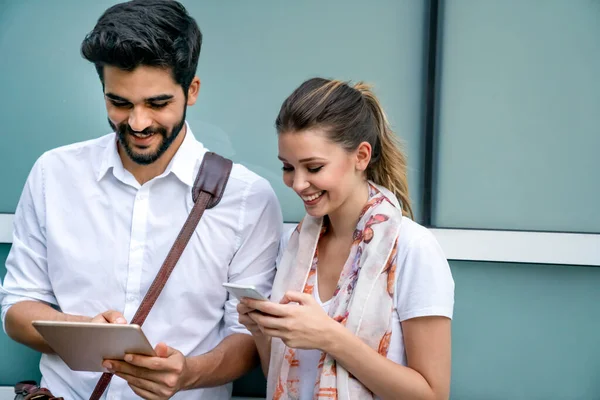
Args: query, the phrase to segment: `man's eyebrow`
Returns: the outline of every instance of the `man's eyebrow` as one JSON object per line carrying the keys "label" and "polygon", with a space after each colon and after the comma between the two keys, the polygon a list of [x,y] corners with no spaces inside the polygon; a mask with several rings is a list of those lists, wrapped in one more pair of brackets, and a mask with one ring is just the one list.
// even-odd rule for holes
{"label": "man's eyebrow", "polygon": [[106,97],[112,100],[123,102],[127,102],[129,103],[130,101],[122,97],[112,93],[108,92],[104,94]]}
{"label": "man's eyebrow", "polygon": [[[150,102],[154,102],[170,100],[174,98],[174,96],[169,94],[161,94],[159,95],[150,97],[150,98],[145,99],[145,102],[149,103]],[[108,92],[104,94],[108,98],[115,101],[126,102],[130,103],[129,99],[124,98],[113,93]]]}
{"label": "man's eyebrow", "polygon": [[146,99],[145,101],[148,102],[152,102],[170,100],[174,98],[174,96],[172,95],[166,94],[162,94],[160,95],[154,96]]}

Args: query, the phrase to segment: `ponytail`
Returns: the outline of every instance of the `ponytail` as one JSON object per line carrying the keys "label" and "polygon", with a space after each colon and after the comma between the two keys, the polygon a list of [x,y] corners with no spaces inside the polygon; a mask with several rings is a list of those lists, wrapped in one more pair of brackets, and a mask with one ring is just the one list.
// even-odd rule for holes
{"label": "ponytail", "polygon": [[301,132],[316,127],[322,127],[333,142],[339,144],[348,151],[354,151],[362,142],[368,142],[372,149],[371,160],[366,172],[367,178],[391,191],[401,203],[403,214],[413,218],[413,214],[410,201],[407,177],[407,165],[406,158],[379,102],[369,86],[361,82],[352,87],[346,82],[321,78],[311,78],[298,87],[284,102],[277,117],[275,124],[278,133]]}
{"label": "ponytail", "polygon": [[378,134],[380,148],[375,150],[379,150],[371,162],[367,170],[367,177],[375,183],[384,187],[393,192],[401,203],[403,214],[408,216],[414,218],[410,200],[407,173],[407,160],[400,143],[390,126],[386,115],[379,101],[372,91],[369,85],[359,82],[353,87],[360,92],[371,110],[376,126]]}

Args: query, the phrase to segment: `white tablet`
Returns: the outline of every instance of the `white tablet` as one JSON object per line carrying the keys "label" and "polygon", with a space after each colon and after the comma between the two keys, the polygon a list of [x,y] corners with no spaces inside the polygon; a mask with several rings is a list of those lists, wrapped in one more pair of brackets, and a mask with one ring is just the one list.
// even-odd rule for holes
{"label": "white tablet", "polygon": [[33,321],[33,325],[50,346],[72,370],[79,371],[108,372],[101,364],[106,359],[123,360],[126,353],[140,354],[151,356],[156,355],[152,346],[144,334],[139,325],[131,324],[121,324],[49,321]]}

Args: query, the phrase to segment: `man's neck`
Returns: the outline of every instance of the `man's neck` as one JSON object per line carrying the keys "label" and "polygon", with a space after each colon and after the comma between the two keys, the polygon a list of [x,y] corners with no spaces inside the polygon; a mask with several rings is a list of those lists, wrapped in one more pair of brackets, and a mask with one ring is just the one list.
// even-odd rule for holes
{"label": "man's neck", "polygon": [[124,168],[131,173],[139,184],[142,185],[147,182],[160,175],[164,172],[174,156],[183,142],[187,133],[187,127],[184,125],[174,142],[169,147],[155,162],[147,165],[140,165],[131,160],[123,148],[121,147],[117,141],[119,155],[122,161]]}

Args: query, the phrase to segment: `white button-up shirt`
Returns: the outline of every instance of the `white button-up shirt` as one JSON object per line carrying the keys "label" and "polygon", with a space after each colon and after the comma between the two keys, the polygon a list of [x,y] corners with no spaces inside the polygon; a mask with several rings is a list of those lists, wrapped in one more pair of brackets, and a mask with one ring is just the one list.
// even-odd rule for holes
{"label": "white button-up shirt", "polygon": [[[22,300],[36,300],[51,304],[64,313],[93,316],[110,309],[120,310],[130,322],[193,206],[191,188],[206,149],[194,137],[188,126],[184,141],[163,174],[142,185],[124,168],[118,154],[115,133],[92,140],[55,149],[44,154],[36,162],[28,178],[15,214],[13,242],[6,264],[7,273],[0,291],[3,321],[10,306]],[[223,198],[216,207],[205,212],[196,230],[143,326],[144,331],[153,346],[162,341],[190,357],[211,351],[226,336],[235,332],[248,333],[238,321],[237,303],[222,286],[223,282],[254,284],[262,293],[270,294],[282,225],[281,209],[269,182],[239,164],[234,164]],[[41,359],[42,385],[47,387],[56,395],[70,399],[89,398],[101,373],[73,372],[58,356],[44,354]],[[180,392],[174,399],[228,399],[231,395],[231,384],[219,387]],[[115,376],[105,394],[108,399],[138,398],[123,380]]]}

